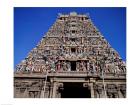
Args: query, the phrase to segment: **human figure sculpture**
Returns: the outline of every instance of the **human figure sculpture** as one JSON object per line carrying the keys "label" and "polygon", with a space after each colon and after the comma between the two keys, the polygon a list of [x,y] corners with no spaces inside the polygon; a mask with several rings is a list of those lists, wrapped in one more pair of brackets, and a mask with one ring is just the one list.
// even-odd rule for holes
{"label": "human figure sculpture", "polygon": [[61,64],[60,61],[58,61],[57,68],[57,69],[59,72],[61,68]]}
{"label": "human figure sculpture", "polygon": [[76,65],[76,70],[79,71],[80,69],[80,63],[78,61]]}
{"label": "human figure sculpture", "polygon": [[81,61],[79,64],[79,71],[83,71],[83,65]]}
{"label": "human figure sculpture", "polygon": [[55,62],[53,60],[51,63],[51,71],[55,71]]}
{"label": "human figure sculpture", "polygon": [[87,71],[91,70],[90,69],[90,64],[88,60],[87,65]]}
{"label": "human figure sculpture", "polygon": [[16,71],[20,71],[21,67],[22,66],[18,65],[16,67]]}
{"label": "human figure sculpture", "polygon": [[67,69],[67,65],[65,61],[63,63],[63,70],[66,71]]}
{"label": "human figure sculpture", "polygon": [[70,71],[71,71],[70,63],[67,63],[67,70]]}
{"label": "human figure sculpture", "polygon": [[94,63],[91,63],[90,66],[91,66],[91,70],[89,70],[93,73],[97,72],[96,71],[96,69]]}
{"label": "human figure sculpture", "polygon": [[86,65],[84,61],[82,61],[82,67],[83,71],[86,71]]}

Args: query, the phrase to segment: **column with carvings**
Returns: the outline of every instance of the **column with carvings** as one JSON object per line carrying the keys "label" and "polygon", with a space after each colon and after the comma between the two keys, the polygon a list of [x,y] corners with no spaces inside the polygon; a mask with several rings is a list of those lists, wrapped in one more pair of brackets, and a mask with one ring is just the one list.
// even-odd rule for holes
{"label": "column with carvings", "polygon": [[57,90],[56,92],[57,88],[57,84],[59,83],[55,82],[54,81],[53,86],[52,98],[56,98],[56,96]]}
{"label": "column with carvings", "polygon": [[50,95],[49,93],[49,98],[52,98],[53,90],[53,83],[51,81],[50,86],[50,93],[49,91]]}
{"label": "column with carvings", "polygon": [[56,98],[61,98],[61,92],[62,92],[64,88],[63,87],[63,83],[57,83],[56,92]]}
{"label": "column with carvings", "polygon": [[90,90],[91,94],[91,98],[94,98],[95,96],[93,85],[93,83],[89,83]]}
{"label": "column with carvings", "polygon": [[97,98],[103,98],[103,85],[99,84],[97,84],[96,87],[96,94]]}
{"label": "column with carvings", "polygon": [[91,98],[94,98],[95,96],[94,92],[93,83],[83,83],[83,87],[86,87],[90,90]]}

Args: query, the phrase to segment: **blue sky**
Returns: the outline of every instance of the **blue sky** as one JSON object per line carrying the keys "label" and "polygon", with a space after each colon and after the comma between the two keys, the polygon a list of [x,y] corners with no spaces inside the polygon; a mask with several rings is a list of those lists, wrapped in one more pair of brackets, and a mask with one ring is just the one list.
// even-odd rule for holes
{"label": "blue sky", "polygon": [[121,7],[105,7],[85,8],[87,7],[81,8],[83,7],[75,8],[68,7],[66,8],[61,8],[57,7],[53,8],[31,7],[15,7],[14,10],[14,66],[18,64],[22,60],[26,57],[29,52],[34,48],[44,35],[44,33],[48,32],[49,27],[51,27],[56,20],[58,13],[68,13],[74,11],[78,13],[89,13],[90,17],[91,18],[93,22],[102,34],[107,40],[111,45],[120,55],[125,62],[126,60],[126,8]]}

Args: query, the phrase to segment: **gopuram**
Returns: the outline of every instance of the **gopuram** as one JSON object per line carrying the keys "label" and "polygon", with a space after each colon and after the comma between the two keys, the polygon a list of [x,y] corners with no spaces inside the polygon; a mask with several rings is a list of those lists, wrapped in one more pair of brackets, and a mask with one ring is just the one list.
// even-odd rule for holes
{"label": "gopuram", "polygon": [[69,14],[58,14],[56,21],[49,30],[43,37],[41,41],[38,43],[36,47],[31,50],[28,55],[25,59],[21,61],[21,63],[16,66],[14,73],[14,97],[17,98],[126,98],[126,63],[122,60],[120,56],[111,46],[107,41],[101,34],[94,24],[92,22],[88,14],[77,14],[76,12],[72,12]]}

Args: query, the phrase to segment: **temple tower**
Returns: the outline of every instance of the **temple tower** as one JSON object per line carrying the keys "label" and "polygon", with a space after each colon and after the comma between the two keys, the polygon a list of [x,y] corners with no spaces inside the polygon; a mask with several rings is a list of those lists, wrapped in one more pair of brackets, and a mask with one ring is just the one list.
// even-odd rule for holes
{"label": "temple tower", "polygon": [[56,21],[46,34],[43,37],[36,47],[29,52],[28,56],[17,65],[14,74],[14,97],[19,98],[105,98],[103,97],[110,98],[126,98],[126,67],[125,63],[121,58],[117,52],[111,46],[101,34],[94,24],[92,22],[88,14],[77,14],[76,12],[72,12],[69,14],[58,14]]}

